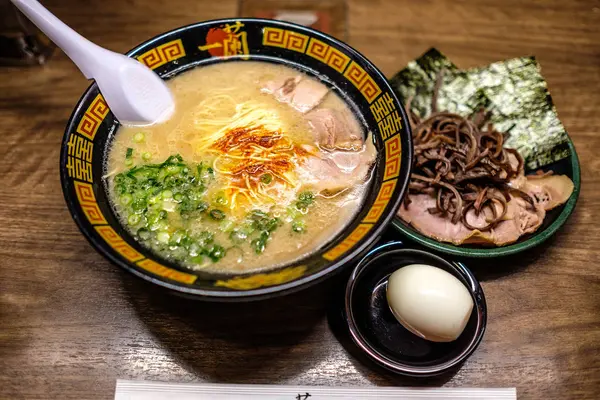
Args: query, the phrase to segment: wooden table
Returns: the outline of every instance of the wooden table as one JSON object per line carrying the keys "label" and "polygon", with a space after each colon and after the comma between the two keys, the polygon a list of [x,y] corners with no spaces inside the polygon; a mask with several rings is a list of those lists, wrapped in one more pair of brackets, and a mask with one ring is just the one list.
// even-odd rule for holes
{"label": "wooden table", "polygon": [[[71,110],[88,83],[62,53],[57,53],[46,67],[0,69],[0,399],[111,399],[117,378],[181,382],[268,383],[319,385],[416,385],[414,381],[397,378],[358,362],[337,339],[346,340],[329,327],[327,304],[341,283],[339,279],[276,302],[238,305],[216,305],[184,301],[167,296],[110,264],[92,249],[74,225],[63,200],[58,173],[59,144]],[[562,231],[539,251],[493,265],[476,267],[489,303],[488,331],[480,348],[455,375],[422,383],[432,385],[488,387],[517,387],[521,399],[599,399],[600,391],[600,228],[596,223],[600,210],[600,1],[583,1],[451,0],[407,1],[349,0],[349,42],[390,76],[430,47],[438,47],[461,67],[472,67],[507,58],[535,54],[541,64],[560,116],[577,146],[584,180],[578,207]],[[140,1],[92,0],[87,2],[48,0],[44,3],[71,26],[100,45],[123,52],[152,35],[196,21],[237,15],[237,1]]]}

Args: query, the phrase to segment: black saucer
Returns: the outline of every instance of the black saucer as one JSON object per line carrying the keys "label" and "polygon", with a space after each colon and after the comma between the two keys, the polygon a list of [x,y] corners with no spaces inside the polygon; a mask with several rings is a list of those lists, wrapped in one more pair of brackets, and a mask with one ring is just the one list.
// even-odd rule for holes
{"label": "black saucer", "polygon": [[[400,242],[393,242],[379,246],[367,254],[359,263],[351,275],[346,288],[344,312],[352,339],[370,359],[387,369],[400,374],[412,376],[429,376],[438,375],[457,367],[471,355],[483,338],[487,319],[487,310],[484,294],[479,284],[471,272],[461,263],[447,261],[431,253],[420,250],[408,249]],[[447,343],[435,343],[416,336],[401,325],[392,314],[387,303],[386,292],[388,277],[399,268],[410,264],[426,264],[441,268],[454,275],[465,284],[472,296],[475,306],[465,329],[457,340]]]}

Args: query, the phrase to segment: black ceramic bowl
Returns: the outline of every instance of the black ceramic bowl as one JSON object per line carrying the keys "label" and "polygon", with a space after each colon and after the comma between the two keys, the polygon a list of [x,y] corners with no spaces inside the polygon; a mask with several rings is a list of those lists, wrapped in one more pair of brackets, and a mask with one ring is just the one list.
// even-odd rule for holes
{"label": "black ceramic bowl", "polygon": [[403,108],[382,74],[363,56],[345,44],[331,37],[297,25],[277,21],[254,19],[228,19],[193,24],[161,35],[134,48],[127,54],[152,68],[163,79],[169,79],[192,68],[218,63],[251,60],[287,65],[323,80],[332,90],[344,93],[351,107],[372,133],[378,153],[372,182],[360,211],[341,234],[333,238],[314,254],[290,265],[267,272],[239,275],[222,275],[190,271],[160,257],[140,245],[120,224],[110,204],[103,178],[104,161],[119,124],[105,103],[95,83],[87,90],[77,105],[68,123],[62,145],[60,165],[63,192],[71,214],[84,235],[99,252],[112,262],[142,278],[161,286],[201,298],[228,300],[248,299],[283,293],[318,281],[356,258],[370,248],[393,217],[407,185],[412,156],[411,136]]}
{"label": "black ceramic bowl", "polygon": [[[487,307],[483,291],[473,274],[461,263],[447,261],[433,254],[424,251],[405,248],[400,242],[392,242],[378,247],[367,254],[355,268],[347,284],[344,309],[351,337],[357,346],[375,363],[393,372],[404,375],[419,377],[439,375],[457,368],[473,353],[483,338],[487,320]],[[442,343],[430,342],[410,332],[399,323],[391,312],[386,297],[388,277],[399,268],[411,264],[426,264],[441,268],[458,278],[468,289],[473,299],[474,305],[472,313],[463,333],[454,342]]]}

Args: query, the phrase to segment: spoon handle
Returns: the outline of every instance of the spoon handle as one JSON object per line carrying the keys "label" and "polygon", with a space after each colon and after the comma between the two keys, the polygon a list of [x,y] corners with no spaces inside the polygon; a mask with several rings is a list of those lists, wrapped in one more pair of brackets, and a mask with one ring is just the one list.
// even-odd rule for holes
{"label": "spoon handle", "polygon": [[64,51],[67,55],[78,67],[89,80],[93,77],[93,60],[105,50],[103,49],[83,37],[61,21],[44,7],[37,0],[11,0],[14,5],[24,14],[60,48]]}

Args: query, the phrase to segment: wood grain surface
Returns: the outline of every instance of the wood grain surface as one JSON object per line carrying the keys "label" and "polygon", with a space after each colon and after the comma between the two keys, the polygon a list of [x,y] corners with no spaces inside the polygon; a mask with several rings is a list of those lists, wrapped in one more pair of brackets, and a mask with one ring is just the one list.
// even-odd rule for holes
{"label": "wood grain surface", "polygon": [[[581,161],[583,185],[578,207],[564,228],[545,246],[526,255],[485,265],[471,265],[483,283],[489,307],[488,331],[480,348],[456,374],[418,382],[392,376],[358,359],[342,330],[337,327],[335,301],[344,276],[275,302],[229,305],[191,302],[168,296],[116,268],[95,252],[81,235],[69,215],[62,196],[58,172],[59,146],[67,119],[88,83],[60,51],[44,67],[0,68],[0,399],[112,399],[116,378],[180,382],[269,383],[315,385],[434,385],[480,387],[517,387],[520,399],[600,399],[600,227],[597,220],[600,210],[600,1],[435,0],[411,1],[353,0],[348,2],[348,41],[390,76],[433,45],[443,51],[460,67],[472,67],[511,57],[535,54],[542,66],[560,116],[575,143]],[[163,31],[197,21],[237,15],[237,1],[48,0],[43,2],[69,25],[100,45],[122,52]]]}

